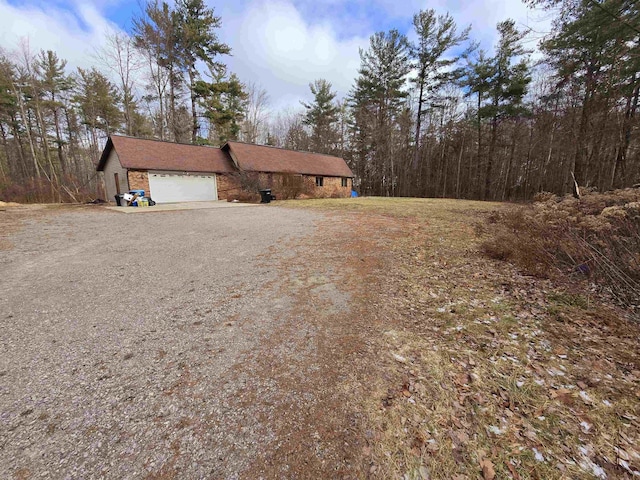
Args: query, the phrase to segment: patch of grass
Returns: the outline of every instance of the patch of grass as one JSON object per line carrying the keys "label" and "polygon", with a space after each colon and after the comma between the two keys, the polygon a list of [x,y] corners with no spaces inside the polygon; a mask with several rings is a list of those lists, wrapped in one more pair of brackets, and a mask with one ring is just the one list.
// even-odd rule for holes
{"label": "patch of grass", "polygon": [[565,293],[561,292],[555,292],[557,293],[552,293],[548,296],[548,300],[559,305],[565,306],[576,307],[583,309],[588,309],[590,305],[589,300],[582,295],[578,294]]}
{"label": "patch of grass", "polygon": [[[607,469],[608,478],[624,478],[627,473],[616,466],[616,449],[622,449],[630,459],[628,468],[640,470],[640,457],[636,445],[640,444],[640,404],[637,400],[637,383],[640,379],[640,355],[637,342],[640,328],[588,297],[556,289],[551,281],[522,275],[509,263],[498,263],[479,255],[479,238],[474,236],[474,224],[495,205],[479,202],[433,200],[364,198],[360,199],[291,201],[287,206],[315,208],[345,214],[338,218],[364,238],[376,240],[380,265],[357,278],[367,284],[367,296],[354,306],[356,315],[380,320],[380,338],[369,335],[378,356],[368,364],[370,392],[357,402],[372,433],[370,474],[377,478],[411,478],[424,466],[432,479],[482,479],[481,458],[491,462],[498,478],[541,479],[593,479],[592,464]],[[387,218],[381,230],[379,217]],[[555,310],[563,319],[556,322]]]}
{"label": "patch of grass", "polygon": [[359,197],[357,198],[329,199],[314,199],[273,202],[274,205],[296,208],[310,208],[334,211],[354,211],[390,215],[394,217],[445,220],[456,220],[455,213],[476,212],[487,212],[502,207],[500,203],[446,199],[389,198],[383,197]]}

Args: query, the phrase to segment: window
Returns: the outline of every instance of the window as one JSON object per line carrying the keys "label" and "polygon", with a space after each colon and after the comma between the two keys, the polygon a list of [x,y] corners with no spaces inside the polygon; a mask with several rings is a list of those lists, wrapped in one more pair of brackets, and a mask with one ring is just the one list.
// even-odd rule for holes
{"label": "window", "polygon": [[348,187],[348,178],[342,178],[341,181],[341,186],[344,187]]}
{"label": "window", "polygon": [[320,176],[316,177],[316,186],[319,187],[323,187],[324,183],[324,178]]}

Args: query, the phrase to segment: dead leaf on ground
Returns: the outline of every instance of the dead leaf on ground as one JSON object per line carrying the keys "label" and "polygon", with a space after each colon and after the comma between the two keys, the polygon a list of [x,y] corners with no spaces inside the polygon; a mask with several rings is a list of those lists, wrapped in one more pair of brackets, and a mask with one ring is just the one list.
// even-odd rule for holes
{"label": "dead leaf on ground", "polygon": [[485,458],[480,461],[480,466],[482,470],[484,480],[493,480],[495,477],[495,471],[493,463],[488,459]]}
{"label": "dead leaf on ground", "polygon": [[520,480],[520,477],[514,466],[509,462],[506,463],[506,464],[508,468],[514,479],[515,480]]}

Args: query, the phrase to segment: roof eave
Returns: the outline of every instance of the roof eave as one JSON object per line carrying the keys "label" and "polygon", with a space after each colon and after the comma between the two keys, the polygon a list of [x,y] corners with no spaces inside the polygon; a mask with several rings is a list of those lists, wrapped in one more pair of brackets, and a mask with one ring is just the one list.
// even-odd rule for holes
{"label": "roof eave", "polygon": [[236,169],[242,171],[243,169],[240,164],[238,159],[231,147],[231,143],[227,142],[219,148],[223,151],[227,153],[231,159],[232,162]]}
{"label": "roof eave", "polygon": [[96,171],[103,171],[110,153],[114,146],[110,136],[109,136],[106,144],[98,164],[96,168]]}

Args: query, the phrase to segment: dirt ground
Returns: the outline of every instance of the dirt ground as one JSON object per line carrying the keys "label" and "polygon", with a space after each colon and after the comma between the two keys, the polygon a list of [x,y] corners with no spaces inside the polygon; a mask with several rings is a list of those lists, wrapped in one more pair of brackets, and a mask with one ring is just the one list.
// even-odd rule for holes
{"label": "dirt ground", "polygon": [[0,478],[485,478],[630,478],[640,467],[636,446],[640,427],[638,326],[613,307],[598,305],[590,295],[521,275],[509,265],[479,258],[473,225],[497,204],[429,200],[349,199],[278,203],[269,206],[124,215],[98,207],[7,207],[0,210]]}
{"label": "dirt ground", "polygon": [[199,210],[128,216],[95,207],[58,208],[28,207],[0,211],[4,245],[0,251],[0,329],[0,478],[232,478],[298,476],[302,472],[357,471],[349,445],[358,441],[340,408],[335,409],[334,386],[343,357],[341,350],[326,358],[327,351],[335,350],[333,333],[322,323],[349,319],[349,293],[343,293],[333,281],[340,273],[332,262],[321,264],[307,254],[323,216],[312,212],[255,206],[238,209]]}

